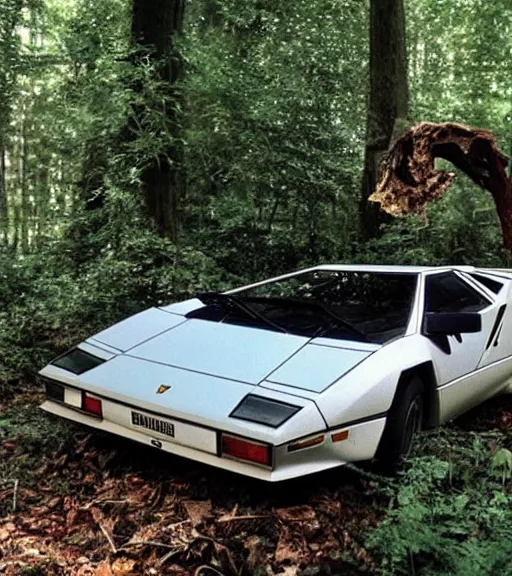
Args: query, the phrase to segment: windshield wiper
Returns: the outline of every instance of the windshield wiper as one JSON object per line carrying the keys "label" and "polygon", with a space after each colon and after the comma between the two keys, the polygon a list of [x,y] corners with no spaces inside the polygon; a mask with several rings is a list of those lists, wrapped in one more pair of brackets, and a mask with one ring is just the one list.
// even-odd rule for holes
{"label": "windshield wiper", "polygon": [[234,296],[228,294],[211,291],[209,292],[200,292],[195,295],[204,305],[216,305],[228,310],[241,312],[253,319],[256,319],[278,331],[284,333],[288,333],[284,328],[273,322]]}
{"label": "windshield wiper", "polygon": [[291,307],[293,306],[306,308],[306,307],[319,309],[331,319],[329,325],[319,330],[315,337],[323,336],[331,330],[337,327],[343,327],[357,336],[364,342],[371,342],[368,336],[347,321],[341,318],[331,311],[321,303],[316,301],[296,300],[296,299],[268,297],[270,298],[263,298],[260,300],[266,300],[270,302],[285,306],[287,305]]}

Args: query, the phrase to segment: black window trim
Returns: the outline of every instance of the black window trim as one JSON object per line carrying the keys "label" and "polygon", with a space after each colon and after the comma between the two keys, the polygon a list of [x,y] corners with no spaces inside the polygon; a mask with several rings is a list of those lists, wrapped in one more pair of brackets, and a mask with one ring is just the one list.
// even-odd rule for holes
{"label": "black window trim", "polygon": [[442,269],[426,273],[424,277],[423,296],[422,314],[426,315],[426,302],[427,282],[428,278],[443,274],[452,273],[462,281],[468,288],[470,290],[481,296],[483,299],[487,301],[487,306],[478,311],[479,314],[487,310],[491,306],[495,305],[495,298],[491,298],[484,290],[480,289],[480,286],[473,286],[472,282],[468,281],[463,272],[455,269]]}
{"label": "black window trim", "polygon": [[490,297],[494,300],[496,299],[505,285],[504,278],[496,276],[487,278],[491,281],[495,282],[501,285],[500,291],[495,292],[489,288],[482,282],[480,282],[476,276],[486,277],[491,275],[487,275],[486,273],[482,273],[478,271],[474,272],[470,272],[464,273],[464,276],[468,278],[468,282],[470,281],[475,284],[475,286],[482,290],[483,287],[487,296],[487,291]]}

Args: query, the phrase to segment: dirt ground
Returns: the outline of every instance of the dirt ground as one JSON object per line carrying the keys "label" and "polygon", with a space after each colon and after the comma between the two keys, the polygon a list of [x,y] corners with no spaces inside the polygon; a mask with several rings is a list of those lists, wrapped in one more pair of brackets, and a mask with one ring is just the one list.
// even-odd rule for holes
{"label": "dirt ground", "polygon": [[[358,575],[375,573],[376,565],[364,546],[365,535],[385,514],[387,498],[379,483],[367,473],[344,468],[280,484],[267,484],[198,464],[111,436],[68,424],[37,409],[41,397],[34,393],[15,396],[0,406],[0,574],[97,576],[162,575],[173,574],[216,575],[255,574],[261,575],[328,574]],[[492,400],[460,419],[456,424],[462,429],[511,428],[512,396]]]}

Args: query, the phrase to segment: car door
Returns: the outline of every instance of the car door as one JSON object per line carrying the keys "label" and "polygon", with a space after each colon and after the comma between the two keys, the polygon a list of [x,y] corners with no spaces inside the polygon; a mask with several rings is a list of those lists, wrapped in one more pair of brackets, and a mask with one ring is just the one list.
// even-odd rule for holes
{"label": "car door", "polygon": [[488,366],[504,360],[512,355],[512,307],[510,304],[511,299],[510,295],[512,282],[510,277],[495,275],[491,273],[483,271],[476,271],[473,273],[465,273],[471,282],[481,285],[488,291],[495,300],[498,306],[498,312],[494,323],[487,338],[484,351],[479,363],[478,368]]}
{"label": "car door", "polygon": [[428,340],[437,379],[441,420],[446,420],[468,409],[489,395],[487,381],[479,382],[474,375],[484,353],[487,340],[496,320],[500,307],[498,303],[485,289],[480,290],[477,285],[472,285],[459,273],[449,270],[424,274],[424,297],[423,310],[424,316],[428,313],[478,313],[481,318],[481,331],[461,334],[456,333],[431,336],[424,334]]}

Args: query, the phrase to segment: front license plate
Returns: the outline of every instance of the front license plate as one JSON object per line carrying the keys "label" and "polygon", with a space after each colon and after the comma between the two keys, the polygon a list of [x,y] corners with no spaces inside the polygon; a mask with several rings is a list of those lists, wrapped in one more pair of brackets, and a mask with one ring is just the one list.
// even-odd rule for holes
{"label": "front license plate", "polygon": [[132,425],[165,435],[174,438],[175,434],[174,424],[173,423],[149,416],[132,410],[131,417]]}

